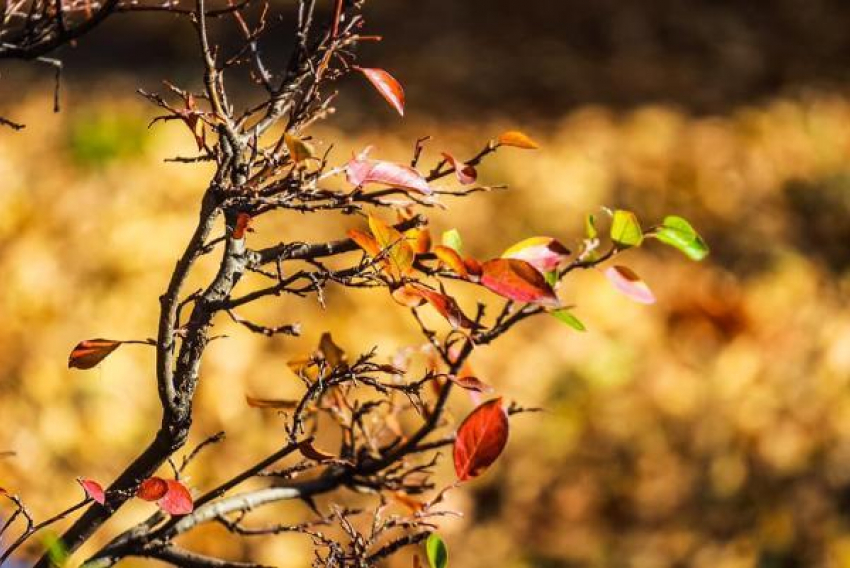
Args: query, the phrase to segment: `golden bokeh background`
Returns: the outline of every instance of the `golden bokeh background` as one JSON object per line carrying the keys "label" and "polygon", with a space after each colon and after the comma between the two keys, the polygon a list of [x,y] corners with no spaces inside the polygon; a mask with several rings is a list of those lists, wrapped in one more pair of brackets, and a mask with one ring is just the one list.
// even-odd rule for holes
{"label": "golden bokeh background", "polygon": [[[541,143],[538,151],[504,149],[479,169],[483,182],[510,185],[510,191],[474,196],[432,216],[433,232],[458,227],[470,253],[494,256],[524,236],[549,234],[573,246],[582,236],[584,215],[605,206],[635,210],[647,226],[671,212],[688,217],[712,246],[712,256],[698,265],[655,242],[624,257],[656,292],[657,305],[641,306],[616,293],[597,270],[573,275],[561,293],[589,329],[580,334],[550,318],[523,324],[512,336],[474,355],[476,372],[508,398],[547,411],[515,418],[505,458],[485,476],[451,494],[449,504],[465,514],[442,525],[454,567],[850,568],[850,98],[840,87],[787,89],[702,111],[664,100],[618,104],[585,100],[555,114],[542,103],[536,114],[441,115],[432,105],[402,122],[337,119],[313,132],[341,160],[368,143],[384,158],[405,161],[419,135],[433,135],[426,160],[444,149],[465,157],[506,128],[521,128]],[[69,81],[60,114],[49,113],[51,86],[25,73],[21,92],[3,95],[2,113],[28,124],[20,134],[0,129],[0,417],[0,450],[15,450],[17,457],[0,461],[0,485],[21,494],[39,518],[78,500],[77,475],[109,481],[151,436],[159,420],[151,349],[125,345],[96,369],[85,372],[66,369],[67,353],[78,340],[95,337],[146,338],[155,333],[159,297],[193,226],[196,206],[209,168],[163,162],[164,158],[192,153],[192,136],[177,122],[146,128],[154,110],[132,94],[135,80],[117,74],[91,88]],[[203,366],[192,441],[224,429],[229,437],[190,468],[190,484],[202,490],[251,463],[282,440],[279,418],[245,406],[243,395],[292,396],[300,387],[284,363],[311,349],[326,329],[351,353],[377,346],[385,356],[417,339],[415,325],[381,292],[329,290],[325,312],[311,300],[276,297],[244,312],[268,324],[302,322],[302,338],[259,339],[221,317]],[[209,527],[185,540],[192,549],[291,568],[310,565],[310,549],[304,537],[283,536],[248,542],[228,538],[220,527]],[[291,215],[258,223],[251,244],[340,237],[360,220],[334,215]],[[152,509],[135,502],[111,521],[86,550]],[[285,504],[259,516],[278,520],[302,517],[307,510],[301,504]],[[351,111],[356,116],[385,113],[382,101],[364,95]],[[215,266],[211,257],[188,289],[199,288]],[[458,395],[453,411],[461,417],[472,403]],[[148,566],[143,560],[127,560],[125,566]],[[446,459],[439,470],[450,479]],[[428,85],[425,71],[414,80]],[[411,565],[405,556],[392,565]]]}

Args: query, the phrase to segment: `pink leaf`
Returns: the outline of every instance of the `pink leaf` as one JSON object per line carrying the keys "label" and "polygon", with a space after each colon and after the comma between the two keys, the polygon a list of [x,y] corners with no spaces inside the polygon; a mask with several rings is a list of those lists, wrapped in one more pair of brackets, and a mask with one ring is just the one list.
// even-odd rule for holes
{"label": "pink leaf", "polygon": [[78,478],[77,481],[81,486],[88,497],[101,505],[105,504],[105,492],[102,486],[97,482],[93,480],[84,478]]}
{"label": "pink leaf", "polygon": [[172,515],[186,515],[191,513],[194,509],[194,503],[190,492],[179,480],[166,480],[167,486],[167,492],[158,502],[159,507],[164,511]]}
{"label": "pink leaf", "polygon": [[612,266],[605,270],[605,276],[616,289],[634,301],[645,304],[653,304],[656,300],[652,292],[646,284],[641,280],[639,276],[630,269],[624,266]]}
{"label": "pink leaf", "polygon": [[385,70],[376,68],[369,68],[355,67],[358,71],[362,72],[375,88],[400,115],[404,117],[404,102],[405,98],[403,89],[400,83]]}
{"label": "pink leaf", "polygon": [[547,272],[555,269],[569,256],[569,250],[557,240],[549,237],[532,237],[515,244],[508,249],[502,254],[502,258],[511,258],[526,261],[542,272]]}
{"label": "pink leaf", "polygon": [[474,167],[463,162],[458,161],[450,154],[443,152],[442,155],[449,163],[454,168],[456,176],[459,182],[464,185],[468,185],[474,183],[477,179],[477,171]]}
{"label": "pink leaf", "polygon": [[361,155],[352,159],[346,166],[346,174],[348,182],[358,187],[371,183],[375,183],[417,191],[424,194],[431,194],[432,190],[423,176],[413,168],[386,161],[365,159],[363,152]]}

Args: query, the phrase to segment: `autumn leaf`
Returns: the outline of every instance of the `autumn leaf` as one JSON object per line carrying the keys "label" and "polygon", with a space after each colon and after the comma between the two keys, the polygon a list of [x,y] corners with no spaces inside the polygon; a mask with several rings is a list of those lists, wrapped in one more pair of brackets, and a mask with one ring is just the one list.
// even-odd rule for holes
{"label": "autumn leaf", "polygon": [[629,211],[621,210],[614,211],[610,232],[610,236],[613,242],[617,244],[620,248],[626,248],[638,246],[643,242],[643,232],[639,222],[635,214]]}
{"label": "autumn leaf", "polygon": [[375,257],[379,255],[381,251],[381,248],[373,237],[358,229],[350,229],[347,233],[350,238],[363,250],[371,257]]}
{"label": "autumn leaf", "polygon": [[415,254],[411,245],[403,234],[393,227],[387,224],[379,218],[370,215],[368,220],[370,229],[375,240],[380,248],[387,251],[387,256],[396,272],[396,276],[403,276],[409,274],[412,270]]}
{"label": "autumn leaf", "polygon": [[330,332],[324,332],[321,336],[319,344],[318,351],[329,365],[334,368],[346,363],[347,357],[345,351],[334,342]]}
{"label": "autumn leaf", "polygon": [[455,470],[459,481],[466,481],[479,476],[500,456],[506,445],[509,431],[509,425],[507,415],[502,406],[502,397],[481,404],[464,420],[458,429],[453,451]]}
{"label": "autumn leaf", "polygon": [[314,157],[314,150],[312,146],[300,138],[287,132],[284,135],[284,141],[291,158],[295,163],[299,163]]}
{"label": "autumn leaf", "polygon": [[298,405],[298,401],[292,400],[259,398],[248,395],[245,395],[246,401],[249,407],[263,409],[295,409]]}
{"label": "autumn leaf", "polygon": [[441,154],[454,170],[459,183],[463,185],[469,185],[474,183],[477,179],[477,172],[475,167],[455,159],[453,155],[444,152]]}
{"label": "autumn leaf", "polygon": [[82,341],[74,347],[69,357],[68,364],[68,368],[74,368],[85,370],[93,368],[120,346],[123,342],[114,340],[102,339],[91,339]]}
{"label": "autumn leaf", "polygon": [[442,245],[438,245],[433,248],[433,253],[442,264],[454,272],[463,279],[469,279],[469,274],[466,266],[460,255],[452,248]]}
{"label": "autumn leaf", "polygon": [[394,491],[391,495],[393,499],[407,508],[412,512],[416,513],[424,509],[425,503],[414,498],[402,491]]}
{"label": "autumn leaf", "polygon": [[512,258],[525,261],[529,263],[541,272],[553,271],[566,259],[570,252],[566,247],[554,238],[546,237],[531,237],[513,245],[502,254],[502,258]]}
{"label": "autumn leaf", "polygon": [[167,513],[177,516],[190,514],[194,509],[194,503],[190,492],[179,480],[166,480],[167,490],[165,494],[158,502],[158,506]]}
{"label": "autumn leaf", "polygon": [[485,262],[481,267],[481,284],[497,294],[515,301],[533,303],[549,307],[559,307],[559,301],[553,289],[546,281],[544,277],[534,266],[522,260],[500,258]]}
{"label": "autumn leaf", "polygon": [[454,329],[461,328],[471,329],[475,327],[475,323],[466,316],[461,309],[454,298],[443,293],[437,292],[423,286],[416,286],[415,290],[447,320]]}
{"label": "autumn leaf", "polygon": [[406,240],[410,243],[416,255],[428,253],[431,249],[431,245],[432,241],[429,229],[425,228],[414,228],[408,230],[404,233]]}
{"label": "autumn leaf", "polygon": [[470,391],[482,393],[489,393],[493,391],[493,387],[485,383],[476,377],[471,375],[455,376],[450,375],[448,379],[459,387]]}
{"label": "autumn leaf", "polygon": [[104,488],[97,482],[91,479],[83,478],[77,478],[77,481],[83,489],[87,497],[102,505],[104,505],[106,501]]}
{"label": "autumn leaf", "polygon": [[349,183],[357,187],[361,187],[371,183],[400,188],[408,190],[413,190],[423,194],[430,195],[433,191],[426,180],[418,171],[411,167],[387,161],[354,158],[346,165],[346,177]]}
{"label": "autumn leaf", "polygon": [[534,140],[522,132],[513,130],[505,132],[500,135],[497,140],[498,145],[509,146],[525,149],[536,149],[540,147]]}
{"label": "autumn leaf", "polygon": [[387,71],[377,68],[372,68],[354,67],[365,76],[384,99],[402,116],[404,116],[404,109],[405,97],[403,89],[400,83],[391,75]]}
{"label": "autumn leaf", "polygon": [[163,479],[159,477],[151,477],[141,482],[136,491],[136,496],[141,499],[147,501],[157,501],[166,495],[169,488],[168,483]]}
{"label": "autumn leaf", "polygon": [[627,267],[623,266],[612,266],[605,270],[605,276],[616,289],[634,301],[645,304],[653,304],[656,300],[653,293],[647,285],[637,274]]}
{"label": "autumn leaf", "polygon": [[423,304],[426,300],[414,284],[406,284],[392,290],[391,295],[394,300],[401,305],[410,308],[417,307]]}
{"label": "autumn leaf", "polygon": [[249,229],[250,224],[253,219],[247,213],[241,212],[237,215],[237,219],[233,230],[232,237],[235,239],[239,240],[244,238],[246,233]]}
{"label": "autumn leaf", "polygon": [[324,462],[334,460],[336,456],[317,449],[310,440],[304,440],[298,444],[298,449],[303,456],[308,459],[319,462]]}

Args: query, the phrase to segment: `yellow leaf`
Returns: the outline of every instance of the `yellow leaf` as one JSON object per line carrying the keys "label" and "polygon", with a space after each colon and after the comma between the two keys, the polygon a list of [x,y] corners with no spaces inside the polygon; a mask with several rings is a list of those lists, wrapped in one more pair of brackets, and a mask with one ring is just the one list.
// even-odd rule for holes
{"label": "yellow leaf", "polygon": [[510,146],[525,149],[536,149],[540,147],[534,140],[522,132],[518,131],[507,131],[500,135],[497,140],[498,144],[504,146]]}

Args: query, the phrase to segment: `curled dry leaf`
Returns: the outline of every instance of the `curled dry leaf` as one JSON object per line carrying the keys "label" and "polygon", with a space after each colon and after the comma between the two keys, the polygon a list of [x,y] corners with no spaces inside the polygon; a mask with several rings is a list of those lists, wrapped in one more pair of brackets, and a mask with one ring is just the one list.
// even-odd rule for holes
{"label": "curled dry leaf", "polygon": [[87,497],[102,505],[104,505],[106,501],[104,488],[97,482],[91,479],[83,478],[77,478],[77,482],[81,485]]}
{"label": "curled dry leaf", "polygon": [[312,443],[310,440],[304,440],[298,444],[298,449],[303,456],[308,459],[319,462],[325,462],[336,459],[336,456],[323,451],[318,450]]}
{"label": "curled dry leaf", "polygon": [[246,233],[249,229],[252,219],[250,215],[246,213],[242,212],[238,214],[232,235],[234,239],[240,240],[244,238]]}
{"label": "curled dry leaf", "polygon": [[469,273],[463,260],[455,249],[442,245],[438,245],[433,248],[433,252],[439,261],[445,266],[454,272],[463,279],[469,279]]}
{"label": "curled dry leaf", "polygon": [[153,502],[163,498],[168,491],[169,487],[167,481],[159,477],[151,477],[144,480],[138,487],[136,491],[136,496],[143,500]]}
{"label": "curled dry leaf", "polygon": [[463,185],[469,185],[473,183],[477,180],[477,171],[475,167],[455,159],[453,155],[443,152],[442,155],[454,170],[459,183]]}
{"label": "curled dry leaf", "polygon": [[549,307],[559,307],[559,301],[553,289],[546,281],[544,276],[533,266],[527,262],[515,259],[495,259],[485,262],[482,266],[481,284],[497,294],[515,301],[538,304]]}
{"label": "curled dry leaf", "polygon": [[449,380],[461,388],[471,391],[481,393],[489,393],[494,391],[493,387],[485,383],[476,377],[469,375],[461,375],[457,376],[449,376]]}
{"label": "curled dry leaf", "polygon": [[500,456],[506,445],[509,432],[509,425],[507,415],[502,406],[502,397],[481,404],[464,420],[457,432],[453,453],[455,469],[459,481],[465,481],[479,476]]}
{"label": "curled dry leaf", "polygon": [[510,146],[523,149],[536,149],[540,147],[536,142],[527,135],[519,131],[514,130],[502,133],[497,140],[497,144],[504,146]]}
{"label": "curled dry leaf", "polygon": [[114,340],[102,339],[91,339],[82,341],[76,345],[69,356],[68,367],[84,370],[93,368],[120,346],[123,342]]}
{"label": "curled dry leaf", "polygon": [[404,116],[404,107],[405,97],[403,89],[400,83],[391,75],[387,71],[377,68],[370,68],[356,67],[370,82],[386,101],[402,116]]}
{"label": "curled dry leaf", "polygon": [[246,401],[249,407],[264,409],[284,409],[288,410],[295,409],[298,405],[298,401],[282,399],[273,399],[259,398],[248,395],[245,395]]}
{"label": "curled dry leaf", "polygon": [[618,265],[612,266],[605,270],[605,276],[616,289],[634,301],[645,304],[653,304],[656,300],[652,292],[647,285],[637,274],[627,267]]}
{"label": "curled dry leaf", "polygon": [[551,237],[531,237],[515,244],[509,248],[502,254],[502,258],[512,258],[526,261],[542,273],[556,269],[568,256],[570,252],[563,244]]}
{"label": "curled dry leaf", "polygon": [[284,133],[284,141],[291,158],[295,163],[299,163],[314,157],[314,149],[310,144],[298,137],[289,133]]}
{"label": "curled dry leaf", "polygon": [[367,159],[368,148],[358,156],[349,161],[346,167],[346,177],[348,182],[357,187],[372,183],[416,191],[423,194],[430,195],[433,191],[426,180],[418,171],[411,167],[386,161]]}
{"label": "curled dry leaf", "polygon": [[166,480],[167,490],[165,494],[158,502],[158,506],[165,512],[175,516],[191,514],[194,509],[193,499],[189,490],[179,480]]}

